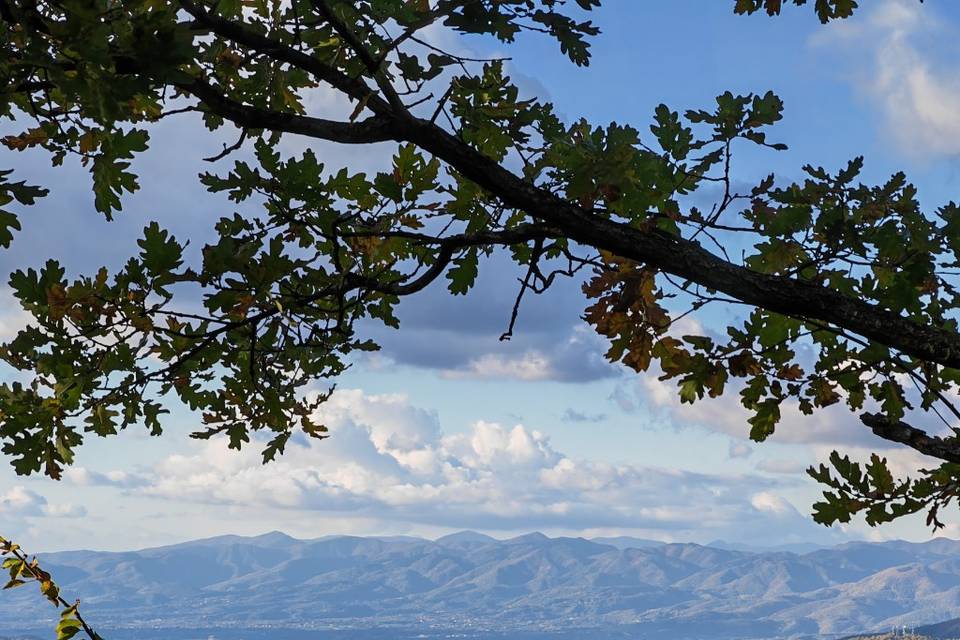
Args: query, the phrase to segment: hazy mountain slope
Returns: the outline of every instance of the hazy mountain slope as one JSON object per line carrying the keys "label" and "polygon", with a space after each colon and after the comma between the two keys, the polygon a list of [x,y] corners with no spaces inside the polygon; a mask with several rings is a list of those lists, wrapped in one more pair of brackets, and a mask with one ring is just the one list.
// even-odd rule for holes
{"label": "hazy mountain slope", "polygon": [[932,640],[943,640],[960,638],[960,619],[954,619],[931,625],[923,626],[916,629],[916,633]]}
{"label": "hazy mountain slope", "polygon": [[[689,544],[659,544],[642,547],[536,534],[500,541],[470,531],[439,539],[332,537],[300,541],[278,533],[251,538],[225,536],[136,552],[110,553],[85,551],[45,554],[41,558],[70,596],[80,596],[88,613],[106,627],[250,628],[267,627],[363,629],[368,628],[565,631],[573,628],[590,629],[592,637],[705,638],[795,637],[880,630],[903,624],[914,626],[960,616],[960,543],[943,539],[920,545],[904,543],[850,544],[800,555],[784,552],[758,553]],[[34,594],[22,589],[0,596],[0,619],[3,633],[31,629],[54,615]]]}

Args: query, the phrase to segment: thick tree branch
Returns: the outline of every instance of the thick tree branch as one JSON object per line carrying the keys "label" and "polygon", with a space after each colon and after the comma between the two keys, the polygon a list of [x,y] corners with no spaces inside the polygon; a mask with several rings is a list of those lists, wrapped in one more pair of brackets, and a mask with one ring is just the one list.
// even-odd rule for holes
{"label": "thick tree branch", "polygon": [[894,420],[881,414],[864,413],[860,417],[862,422],[872,430],[874,434],[886,440],[905,445],[923,454],[953,463],[960,464],[960,442],[933,436],[902,421]]}
{"label": "thick tree branch", "polygon": [[960,368],[960,334],[933,326],[922,325],[878,305],[846,295],[816,283],[775,275],[763,274],[724,260],[704,249],[698,243],[655,230],[643,230],[600,217],[522,179],[429,121],[411,119],[395,123],[401,138],[414,143],[450,164],[464,175],[497,196],[507,205],[522,210],[556,228],[580,244],[606,250],[715,290],[754,306],[797,318],[809,317],[838,326],[914,357],[949,367]]}
{"label": "thick tree branch", "polygon": [[954,368],[960,368],[960,334],[913,321],[876,304],[842,294],[823,285],[784,276],[759,273],[716,256],[696,242],[655,230],[643,230],[601,217],[528,182],[428,120],[410,117],[373,117],[358,123],[345,123],[295,115],[242,105],[225,97],[208,84],[197,80],[181,87],[202,100],[210,109],[241,127],[273,129],[338,142],[357,144],[389,140],[412,143],[441,159],[490,192],[507,205],[528,213],[583,245],[603,249],[727,295],[745,303],[796,318],[809,318],[832,324],[916,358]]}
{"label": "thick tree branch", "polygon": [[390,121],[378,115],[356,123],[336,121],[276,111],[242,104],[227,97],[211,85],[199,79],[187,83],[177,84],[178,88],[195,96],[212,112],[232,122],[242,129],[265,129],[300,134],[314,138],[349,144],[365,144],[395,139]]}
{"label": "thick tree branch", "polygon": [[822,285],[793,278],[759,273],[716,256],[694,241],[655,230],[643,230],[596,215],[526,181],[430,121],[398,113],[360,81],[353,79],[305,54],[263,36],[251,28],[205,12],[191,0],[179,0],[186,10],[220,35],[304,69],[355,99],[367,100],[367,105],[381,115],[355,124],[281,113],[235,103],[199,79],[182,88],[202,100],[210,109],[241,127],[273,129],[339,142],[357,144],[388,140],[411,142],[438,157],[506,203],[560,230],[573,240],[642,263],[755,306],[796,318],[809,318],[834,325],[917,358],[950,367],[960,368],[960,334],[929,325],[922,325],[878,305],[834,291]]}
{"label": "thick tree branch", "polygon": [[201,80],[181,88],[195,95],[216,113],[245,128],[268,128],[332,141],[354,144],[390,140],[413,143],[439,158],[499,198],[505,204],[528,213],[582,245],[602,249],[725,294],[744,303],[796,318],[809,318],[832,324],[917,358],[953,368],[960,368],[960,335],[937,327],[922,325],[878,305],[837,292],[819,284],[788,277],[760,273],[721,258],[704,249],[699,243],[655,230],[643,230],[596,215],[526,181],[428,120],[410,117],[375,117],[353,124],[294,115],[242,105],[228,99]]}

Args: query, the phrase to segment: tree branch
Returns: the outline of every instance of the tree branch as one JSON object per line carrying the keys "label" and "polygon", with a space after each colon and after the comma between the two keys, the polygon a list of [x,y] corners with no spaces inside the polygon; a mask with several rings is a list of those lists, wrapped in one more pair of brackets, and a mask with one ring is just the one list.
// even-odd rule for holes
{"label": "tree branch", "polygon": [[529,224],[508,230],[496,232],[481,232],[469,234],[463,234],[429,240],[440,244],[438,253],[430,267],[413,281],[407,282],[390,283],[354,274],[348,274],[347,283],[354,288],[363,288],[383,293],[400,296],[409,295],[423,289],[439,276],[450,262],[456,250],[469,246],[502,245],[518,244],[532,240],[539,240],[556,235],[556,231],[545,226]]}
{"label": "tree branch", "polygon": [[760,273],[725,260],[704,249],[698,243],[657,230],[643,230],[598,216],[526,181],[432,123],[420,118],[395,123],[400,137],[441,158],[467,177],[500,198],[506,205],[519,209],[560,230],[577,243],[606,250],[624,258],[631,259],[728,295],[748,304],[793,317],[811,317],[843,328],[920,359],[960,369],[960,335],[937,327],[922,325],[871,302],[845,295],[820,284],[787,277]]}
{"label": "tree branch", "polygon": [[[204,101],[213,111],[243,127],[275,129],[333,141],[354,144],[388,140],[411,142],[442,160],[496,196],[508,206],[521,210],[557,229],[582,245],[603,249],[722,293],[742,302],[791,317],[810,318],[835,325],[919,359],[960,369],[960,334],[913,321],[876,304],[832,290],[820,284],[788,277],[760,273],[733,263],[706,251],[699,243],[655,230],[643,230],[598,216],[528,182],[428,120],[410,117],[376,117],[352,124],[280,113],[243,105],[229,100],[199,80],[183,88]],[[223,19],[211,17],[211,29],[273,55],[276,43]],[[344,84],[352,79],[324,67],[325,81],[356,98],[357,86]],[[180,0],[188,11],[192,5],[199,21],[205,14],[188,0]],[[314,58],[307,56],[297,64],[318,64]],[[280,48],[281,55],[291,57],[297,51]]]}
{"label": "tree branch", "polygon": [[391,122],[379,116],[374,116],[362,121],[353,123],[330,120],[282,112],[246,105],[226,97],[211,85],[199,79],[195,79],[190,83],[176,84],[177,87],[193,95],[214,113],[229,120],[242,129],[263,129],[300,134],[314,138],[349,144],[363,144],[386,141],[395,139],[391,127]]}
{"label": "tree branch", "polygon": [[954,439],[947,439],[933,436],[902,421],[892,419],[881,414],[864,413],[860,417],[861,421],[872,430],[874,434],[886,440],[905,445],[923,454],[953,463],[960,464],[960,443]]}
{"label": "tree branch", "polygon": [[337,34],[342,38],[361,60],[389,103],[398,114],[405,113],[407,109],[383,72],[381,65],[371,54],[349,26],[339,19],[334,12],[324,0],[310,0],[314,7],[332,27]]}
{"label": "tree branch", "polygon": [[302,52],[274,39],[264,36],[244,23],[231,21],[204,10],[192,0],[179,0],[180,5],[200,23],[206,26],[216,34],[275,59],[289,64],[308,72],[318,79],[343,92],[355,100],[363,103],[375,113],[388,113],[391,107],[361,80],[352,78],[312,56]]}
{"label": "tree branch", "polygon": [[79,624],[89,640],[104,640],[101,636],[94,631],[79,612],[79,600],[72,605],[60,595],[59,587],[54,584],[49,573],[40,568],[35,558],[32,563],[27,554],[22,551],[17,544],[0,536],[0,555],[9,554],[18,561],[22,571],[26,572],[31,578],[41,585],[42,593],[55,605],[61,605],[68,611],[72,608],[74,617]]}
{"label": "tree branch", "polygon": [[[438,238],[422,234],[409,233],[399,235],[424,242],[439,244],[438,252],[429,268],[414,279],[407,281],[404,277],[392,282],[350,272],[346,273],[340,283],[330,285],[313,294],[295,299],[297,304],[308,305],[333,296],[341,297],[350,292],[361,289],[400,297],[416,293],[424,289],[441,275],[452,259],[455,251],[468,246],[499,245],[514,244],[556,236],[558,232],[543,225],[525,224],[509,230],[452,235],[446,238]],[[219,336],[246,326],[254,326],[281,312],[279,307],[271,306],[254,314],[241,319],[224,322],[214,330],[198,335],[199,342],[166,367],[138,377],[132,384],[140,385],[150,380],[164,379],[179,371],[186,363],[212,344]],[[389,236],[390,232],[384,232],[383,236]]]}

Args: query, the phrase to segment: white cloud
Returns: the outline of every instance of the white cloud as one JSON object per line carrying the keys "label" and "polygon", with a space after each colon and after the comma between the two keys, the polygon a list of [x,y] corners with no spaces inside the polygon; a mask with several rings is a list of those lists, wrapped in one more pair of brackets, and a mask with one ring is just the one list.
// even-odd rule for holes
{"label": "white cloud", "polygon": [[446,378],[455,379],[471,378],[478,379],[514,379],[526,381],[537,381],[548,380],[556,378],[557,374],[549,357],[538,351],[529,351],[517,357],[510,357],[497,354],[487,354],[471,360],[462,368],[444,370],[441,375]]}
{"label": "white cloud", "polygon": [[29,313],[23,310],[18,299],[13,295],[13,291],[9,288],[0,288],[0,341],[8,341],[15,337],[19,331],[25,328],[29,323],[32,317]]}
{"label": "white cloud", "polygon": [[[705,398],[692,404],[684,404],[680,401],[675,381],[662,381],[655,375],[648,374],[641,377],[637,389],[637,398],[650,409],[662,411],[676,427],[698,426],[743,440],[749,437],[750,426],[748,420],[751,414],[741,406],[739,395],[735,386],[729,386],[720,398]],[[885,448],[896,446],[873,435],[846,406],[839,404],[819,410],[811,417],[801,413],[795,400],[787,400],[781,406],[781,420],[770,440],[782,444],[828,444],[834,446],[858,445]]]}
{"label": "white cloud", "polygon": [[0,514],[8,516],[42,516],[47,503],[46,499],[42,496],[21,486],[15,486],[3,494],[0,494]]}
{"label": "white cloud", "polygon": [[377,448],[408,449],[419,447],[436,440],[440,434],[439,420],[435,412],[411,405],[404,394],[391,394],[369,395],[359,390],[346,389],[337,391],[322,407],[318,416],[320,420],[336,425],[352,422],[369,426],[371,439]]}
{"label": "white cloud", "polygon": [[953,62],[940,62],[932,43],[951,44],[957,34],[937,19],[933,8],[905,0],[888,0],[879,5],[861,21],[839,21],[813,38],[816,45],[841,49],[853,60],[863,60],[863,53],[868,54],[866,72],[859,74],[858,83],[870,98],[872,104],[880,107],[888,131],[901,149],[917,157],[932,158],[960,153],[960,81]]}
{"label": "white cloud", "polygon": [[[546,346],[530,348],[518,353],[512,350],[507,352],[486,352],[455,365],[440,368],[440,376],[450,379],[549,381],[580,382],[617,375],[619,369],[604,359],[603,354],[608,344],[587,326],[576,326],[565,335],[554,335],[542,336],[540,342],[549,342]],[[501,349],[509,343],[494,342]],[[487,349],[490,344],[486,344],[481,347]]]}
{"label": "white cloud", "polygon": [[5,517],[4,526],[10,521],[22,518],[61,517],[71,518],[86,516],[86,509],[80,505],[62,504],[50,504],[45,497],[18,484],[0,495],[0,515]]}
{"label": "white cloud", "polygon": [[[558,450],[544,433],[524,426],[477,421],[466,432],[443,434],[434,413],[415,407],[402,395],[369,395],[357,390],[338,391],[319,417],[331,428],[331,437],[323,442],[294,437],[280,460],[264,466],[255,445],[238,452],[228,449],[223,439],[193,444],[190,453],[169,456],[141,477],[114,484],[130,494],[197,503],[222,505],[259,512],[265,508],[326,513],[331,517],[373,518],[397,528],[472,528],[494,531],[611,529],[705,541],[721,537],[742,539],[753,531],[766,533],[786,524],[780,516],[771,524],[770,513],[757,508],[753,496],[761,492],[777,492],[778,481],[758,476],[702,474],[673,469],[609,463],[581,459]],[[68,478],[79,483],[105,483],[110,474],[73,473]],[[826,535],[810,523],[812,536]]]}
{"label": "white cloud", "polygon": [[751,496],[751,504],[757,511],[772,513],[781,516],[794,513],[797,513],[795,508],[786,500],[782,497],[770,492],[761,492]]}
{"label": "white cloud", "polygon": [[[705,397],[691,404],[680,402],[676,380],[660,380],[658,371],[653,371],[641,376],[633,388],[621,387],[619,393],[628,399],[611,398],[623,404],[628,401],[654,412],[659,411],[677,428],[694,426],[701,427],[742,440],[749,438],[751,413],[741,405],[740,391],[743,387],[742,381],[734,379],[727,386],[723,395],[718,398]],[[815,410],[812,415],[802,414],[797,399],[789,398],[780,405],[781,419],[768,441],[781,444],[820,445],[836,448],[893,451],[905,449],[902,445],[880,438],[860,421],[860,411],[874,412],[882,410],[877,402],[868,397],[861,411],[852,410],[843,402]],[[905,420],[914,426],[933,434],[946,432],[944,425],[933,412],[917,409],[909,412]],[[920,403],[916,393],[912,393],[905,380],[901,380],[905,386],[907,397],[915,407],[919,407]],[[731,448],[731,457],[737,457]]]}

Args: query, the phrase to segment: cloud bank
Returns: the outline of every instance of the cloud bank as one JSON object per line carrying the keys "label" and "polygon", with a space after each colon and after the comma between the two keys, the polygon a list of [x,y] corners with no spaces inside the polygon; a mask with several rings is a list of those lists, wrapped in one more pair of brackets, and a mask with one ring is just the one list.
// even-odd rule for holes
{"label": "cloud bank", "polygon": [[478,529],[492,531],[564,530],[624,531],[671,539],[743,538],[750,530],[792,539],[824,538],[828,534],[776,493],[785,481],[754,475],[724,475],[583,460],[556,449],[546,434],[519,424],[510,426],[478,420],[462,433],[444,433],[435,413],[412,405],[404,395],[370,395],[358,390],[338,391],[320,416],[331,429],[332,437],[320,442],[295,437],[279,461],[263,466],[256,446],[233,452],[222,439],[196,444],[190,453],[171,455],[141,475],[74,470],[67,476],[72,482],[113,486],[134,495],[255,510],[265,507],[372,518],[418,528]]}

